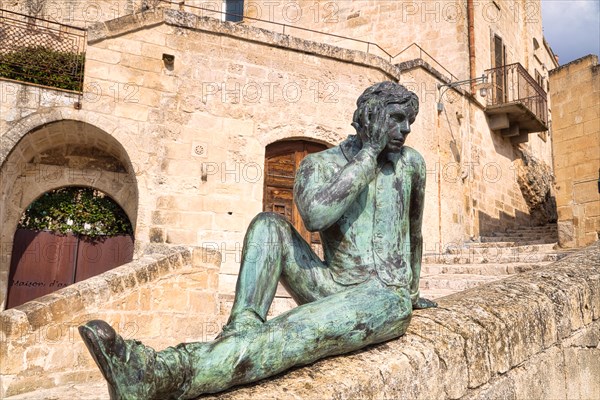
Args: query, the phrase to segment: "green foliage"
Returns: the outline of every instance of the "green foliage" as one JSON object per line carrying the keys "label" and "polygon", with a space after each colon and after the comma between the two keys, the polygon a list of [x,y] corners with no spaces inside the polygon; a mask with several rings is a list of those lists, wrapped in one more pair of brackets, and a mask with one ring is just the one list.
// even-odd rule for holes
{"label": "green foliage", "polygon": [[0,77],[11,79],[59,88],[77,91],[82,91],[83,66],[85,58],[85,54],[76,54],[68,52],[57,51],[43,46],[34,46],[30,47],[22,47],[9,53],[0,54]]}
{"label": "green foliage", "polygon": [[103,193],[90,188],[76,187],[66,187],[47,192],[31,204],[20,219],[19,228],[35,230],[46,230],[61,234],[72,233],[78,235],[84,235],[91,238],[106,237],[133,233],[132,227],[127,216],[120,206]]}

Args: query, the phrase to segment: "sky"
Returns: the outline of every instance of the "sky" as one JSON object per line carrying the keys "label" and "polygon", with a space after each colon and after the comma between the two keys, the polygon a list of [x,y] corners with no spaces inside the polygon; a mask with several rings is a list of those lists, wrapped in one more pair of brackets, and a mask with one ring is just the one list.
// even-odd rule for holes
{"label": "sky", "polygon": [[542,20],[545,38],[555,54],[559,56],[559,63],[562,65],[589,54],[600,55],[600,0],[542,0]]}

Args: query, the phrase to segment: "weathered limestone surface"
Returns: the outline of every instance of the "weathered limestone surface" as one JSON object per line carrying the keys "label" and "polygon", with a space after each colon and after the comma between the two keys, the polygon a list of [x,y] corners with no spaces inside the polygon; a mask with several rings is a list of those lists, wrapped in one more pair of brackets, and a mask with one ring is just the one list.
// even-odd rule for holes
{"label": "weathered limestone surface", "polygon": [[[281,399],[466,399],[595,399],[600,397],[600,310],[600,241],[550,266],[439,299],[440,308],[415,312],[407,334],[400,338],[347,355],[329,358],[260,383],[203,398],[212,400]],[[11,400],[29,400],[74,398],[95,400],[108,399],[105,383],[99,374],[84,370],[58,379],[38,366],[27,369],[28,385],[9,390]],[[155,328],[154,333],[162,335],[164,345],[172,345],[186,338]],[[70,359],[70,354],[84,347],[78,339],[67,347],[61,343],[62,357]],[[13,325],[28,323],[26,314],[20,313],[20,319],[13,315]],[[11,330],[3,329],[3,333],[14,340],[16,327]],[[188,326],[197,324],[193,316],[187,319]],[[38,346],[34,353],[41,354],[49,352]],[[13,385],[12,380],[2,380],[4,386]],[[168,317],[164,317],[162,327],[168,326]],[[140,321],[143,316],[137,316],[133,321]]]}
{"label": "weathered limestone surface", "polygon": [[552,191],[554,182],[554,178],[551,167],[547,164],[533,156],[529,151],[522,149],[521,155],[521,160],[516,161],[517,171],[517,180],[526,201],[528,205],[532,220],[537,224],[543,225],[549,222],[556,222],[557,218],[556,207],[556,202]]}
{"label": "weathered limestone surface", "polygon": [[559,242],[562,247],[580,247],[585,246],[599,239],[600,231],[600,194],[597,189],[600,169],[600,68],[597,55],[588,55],[551,71],[550,78],[552,82],[550,93],[555,117],[553,121],[553,139],[555,155],[554,162],[557,191]]}
{"label": "weathered limestone surface", "polygon": [[259,384],[206,398],[234,400],[255,398],[268,399],[346,399],[369,398],[448,399],[487,399],[491,398],[524,399],[540,398],[549,399],[600,398],[600,320],[600,242],[547,268],[518,275],[441,299],[439,308],[415,312],[407,335],[350,355],[327,359]]}
{"label": "weathered limestone surface", "polygon": [[212,339],[220,330],[217,290],[220,254],[200,248],[170,247],[166,245],[150,245],[141,258],[105,273],[67,287],[46,296],[0,313],[0,398],[25,393],[35,394],[44,389],[76,382],[101,381],[102,377],[79,336],[77,327],[90,319],[103,319],[114,325],[123,337],[140,339],[158,349],[174,345],[173,341],[202,341]]}

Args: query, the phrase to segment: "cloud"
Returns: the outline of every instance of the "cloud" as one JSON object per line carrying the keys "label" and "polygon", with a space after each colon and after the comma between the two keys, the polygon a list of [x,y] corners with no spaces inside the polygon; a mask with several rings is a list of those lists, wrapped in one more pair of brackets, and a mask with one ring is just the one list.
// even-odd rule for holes
{"label": "cloud", "polygon": [[596,0],[542,0],[542,9],[544,36],[552,48],[555,54],[559,55],[561,65],[591,53],[598,55],[600,51],[600,1]]}

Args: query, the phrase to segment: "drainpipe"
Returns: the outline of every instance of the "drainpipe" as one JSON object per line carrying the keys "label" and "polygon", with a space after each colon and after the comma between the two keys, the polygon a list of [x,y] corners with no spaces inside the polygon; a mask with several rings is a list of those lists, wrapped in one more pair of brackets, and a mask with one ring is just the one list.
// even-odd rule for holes
{"label": "drainpipe", "polygon": [[[474,22],[474,5],[473,0],[467,0],[468,38],[469,65],[470,79],[472,80],[476,78],[476,74],[475,69],[476,69],[475,60],[475,45]],[[475,94],[475,82],[471,82],[470,86],[471,94]]]}

